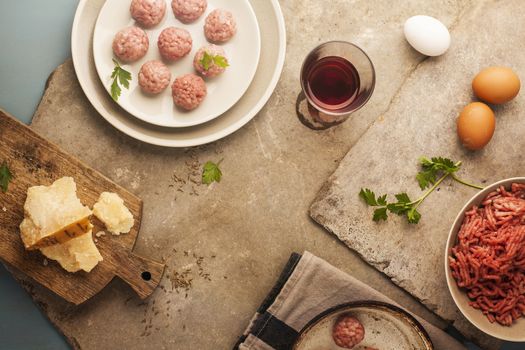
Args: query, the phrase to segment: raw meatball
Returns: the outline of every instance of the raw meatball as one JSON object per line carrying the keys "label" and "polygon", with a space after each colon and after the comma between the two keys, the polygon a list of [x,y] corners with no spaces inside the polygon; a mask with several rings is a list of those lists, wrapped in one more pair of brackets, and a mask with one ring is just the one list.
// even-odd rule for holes
{"label": "raw meatball", "polygon": [[[205,46],[198,50],[194,58],[193,64],[196,71],[200,73],[203,77],[214,77],[224,72],[228,63],[228,61],[225,55],[225,51],[221,47],[211,44],[212,45]],[[222,58],[225,64],[223,65],[217,64],[216,59],[218,58]],[[207,62],[202,61],[205,55],[209,58]],[[205,62],[207,66],[207,70],[205,67]]]}
{"label": "raw meatball", "polygon": [[165,14],[166,10],[166,4],[164,0],[132,0],[130,7],[130,12],[132,17],[141,25],[148,28],[157,25],[163,18]]}
{"label": "raw meatball", "polygon": [[175,105],[187,110],[195,109],[204,99],[207,93],[207,89],[204,80],[200,77],[194,74],[185,74],[175,79],[174,83],[172,85],[172,94]]}
{"label": "raw meatball", "polygon": [[147,62],[141,67],[138,78],[139,85],[144,92],[152,94],[157,94],[165,90],[169,84],[171,79],[171,73],[168,68],[165,64],[158,60],[153,60]]}
{"label": "raw meatball", "polygon": [[192,47],[192,39],[190,33],[184,29],[173,27],[168,27],[161,32],[158,39],[158,46],[160,53],[165,59],[170,60],[177,60],[185,56],[191,51]]}
{"label": "raw meatball", "polygon": [[205,35],[208,40],[212,42],[223,42],[227,41],[233,37],[236,33],[236,23],[232,13],[226,10],[222,9],[215,9],[208,15],[205,21],[204,29]]}
{"label": "raw meatball", "polygon": [[145,56],[149,47],[149,40],[147,35],[144,30],[135,26],[129,27],[120,30],[115,36],[112,46],[114,54],[123,62],[133,62]]}
{"label": "raw meatball", "polygon": [[191,23],[197,19],[203,14],[207,7],[207,0],[172,0],[172,9],[174,13],[175,17],[184,23]]}
{"label": "raw meatball", "polygon": [[339,346],[344,348],[351,349],[361,342],[364,338],[365,332],[363,325],[355,318],[349,315],[341,315],[337,320],[334,326],[332,334],[335,343]]}

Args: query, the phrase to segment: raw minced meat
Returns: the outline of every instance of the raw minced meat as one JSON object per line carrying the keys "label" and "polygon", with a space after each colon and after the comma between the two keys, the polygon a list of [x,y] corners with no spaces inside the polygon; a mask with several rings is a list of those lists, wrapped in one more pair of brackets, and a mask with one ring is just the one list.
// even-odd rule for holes
{"label": "raw minced meat", "polygon": [[172,0],[172,9],[176,18],[182,22],[187,24],[193,22],[199,18],[203,14],[207,7],[207,0]]}
{"label": "raw minced meat", "polygon": [[351,316],[347,314],[342,314],[337,320],[333,328],[332,336],[334,341],[338,346],[349,349],[352,349],[364,339],[365,331],[363,325],[356,318]]}
{"label": "raw minced meat", "polygon": [[159,36],[157,44],[161,55],[168,60],[177,60],[185,56],[191,51],[192,47],[192,39],[190,34],[187,30],[180,28],[173,27],[169,27],[164,29]]}
{"label": "raw minced meat", "polygon": [[163,0],[132,0],[130,7],[130,12],[132,17],[142,26],[147,28],[152,27],[158,24],[162,20],[165,15],[166,9],[166,2]]}
{"label": "raw minced meat", "polygon": [[144,92],[152,94],[157,94],[165,90],[168,86],[170,82],[171,78],[171,72],[165,64],[158,60],[153,60],[145,63],[140,69],[138,81],[141,88]]}
{"label": "raw minced meat", "polygon": [[223,42],[227,41],[233,37],[236,33],[237,29],[236,22],[231,12],[223,9],[215,9],[208,15],[205,21],[204,29],[205,35],[208,40],[212,42]]}
{"label": "raw minced meat", "polygon": [[174,83],[172,85],[172,94],[175,105],[187,110],[192,110],[199,106],[206,96],[207,92],[206,84],[202,78],[194,74],[185,74],[175,79]]}
{"label": "raw minced meat", "polygon": [[127,63],[135,61],[145,56],[149,47],[149,40],[145,31],[139,27],[134,26],[128,27],[121,30],[115,35],[112,46],[114,54],[122,61]]}

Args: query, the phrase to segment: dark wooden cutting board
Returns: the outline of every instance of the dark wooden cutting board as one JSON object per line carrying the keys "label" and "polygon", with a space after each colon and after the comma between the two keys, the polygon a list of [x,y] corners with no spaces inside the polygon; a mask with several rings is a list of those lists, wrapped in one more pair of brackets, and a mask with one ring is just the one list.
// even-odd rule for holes
{"label": "dark wooden cutting board", "polygon": [[[6,193],[0,192],[5,209],[0,206],[0,259],[29,276],[70,302],[80,304],[88,299],[104,288],[116,275],[129,284],[142,299],[149,296],[160,282],[165,266],[162,264],[137,255],[132,252],[140,228],[142,212],[142,201],[128,191],[114,183],[104,176],[63,151],[53,144],[41,137],[0,109],[0,164],[5,160],[14,176]],[[38,251],[25,251],[20,236],[19,225],[23,218],[23,208],[28,187],[39,185],[47,185],[64,176],[72,176],[77,184],[77,194],[83,204],[92,207],[101,193],[105,191],[118,193],[134,216],[135,224],[129,233],[116,236],[109,234],[96,238],[96,244],[104,260],[89,273],[82,271],[75,273],[69,273],[64,270],[54,261],[50,260],[46,263],[43,255]],[[101,223],[93,219],[93,233],[105,230]]]}

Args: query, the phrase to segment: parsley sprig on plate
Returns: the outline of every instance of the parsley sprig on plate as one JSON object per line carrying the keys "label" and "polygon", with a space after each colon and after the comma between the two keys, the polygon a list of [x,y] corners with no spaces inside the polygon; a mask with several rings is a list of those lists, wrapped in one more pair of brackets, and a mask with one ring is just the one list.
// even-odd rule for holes
{"label": "parsley sprig on plate", "polygon": [[121,86],[129,90],[129,83],[132,79],[132,76],[130,72],[121,67],[119,63],[114,59],[112,59],[115,65],[115,67],[111,75],[113,81],[111,85],[111,96],[115,102],[117,101],[121,94]]}
{"label": "parsley sprig on plate", "polygon": [[229,66],[229,64],[227,60],[224,56],[220,55],[212,55],[210,54],[206,51],[204,51],[204,54],[200,62],[204,70],[208,70],[214,63],[217,67],[225,68]]}
{"label": "parsley sprig on plate", "polygon": [[411,200],[407,193],[400,193],[395,195],[396,201],[392,202],[388,202],[387,195],[376,196],[374,192],[366,188],[362,188],[359,195],[368,205],[376,208],[373,214],[373,221],[387,220],[389,212],[403,216],[405,216],[409,223],[417,224],[421,218],[421,213],[417,210],[421,204],[447,177],[451,177],[455,181],[467,186],[482,190],[483,187],[469,183],[457,177],[456,173],[461,167],[461,161],[455,162],[447,158],[439,157],[434,157],[430,159],[422,156],[419,161],[422,170],[415,176],[422,191],[429,188],[422,196],[415,200]]}

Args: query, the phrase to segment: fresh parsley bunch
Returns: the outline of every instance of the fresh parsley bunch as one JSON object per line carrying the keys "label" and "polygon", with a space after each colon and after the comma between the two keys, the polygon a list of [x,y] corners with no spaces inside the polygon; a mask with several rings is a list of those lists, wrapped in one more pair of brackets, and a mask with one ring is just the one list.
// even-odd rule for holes
{"label": "fresh parsley bunch", "polygon": [[411,200],[407,193],[400,193],[395,195],[396,202],[388,202],[386,195],[376,197],[374,192],[366,188],[362,188],[359,195],[368,205],[376,208],[373,214],[373,220],[377,222],[383,220],[387,220],[389,212],[403,216],[407,218],[408,223],[417,224],[421,218],[421,213],[417,210],[421,203],[448,177],[464,185],[478,189],[482,189],[483,187],[471,184],[457,177],[455,173],[461,168],[461,161],[455,162],[447,158],[439,157],[434,157],[430,159],[422,156],[419,160],[421,171],[415,176],[422,191],[429,188],[421,197],[416,200]]}

